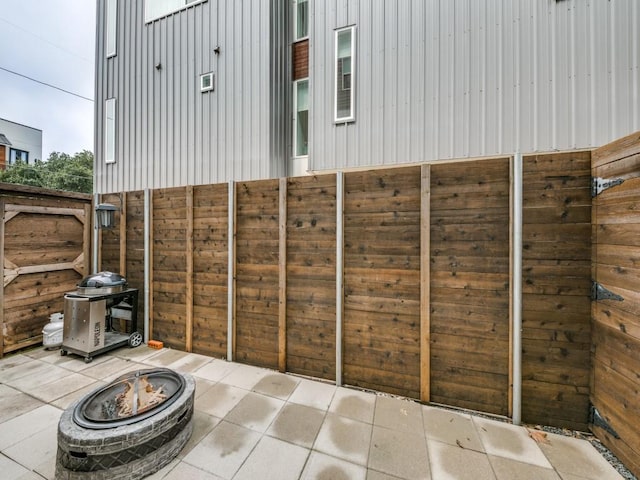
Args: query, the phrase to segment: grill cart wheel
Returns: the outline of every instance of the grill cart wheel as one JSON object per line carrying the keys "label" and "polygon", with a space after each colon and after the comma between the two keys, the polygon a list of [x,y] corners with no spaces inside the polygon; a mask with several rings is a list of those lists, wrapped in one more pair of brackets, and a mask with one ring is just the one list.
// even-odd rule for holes
{"label": "grill cart wheel", "polygon": [[130,335],[129,340],[129,346],[132,348],[140,346],[142,344],[143,340],[142,334],[138,332],[134,332]]}

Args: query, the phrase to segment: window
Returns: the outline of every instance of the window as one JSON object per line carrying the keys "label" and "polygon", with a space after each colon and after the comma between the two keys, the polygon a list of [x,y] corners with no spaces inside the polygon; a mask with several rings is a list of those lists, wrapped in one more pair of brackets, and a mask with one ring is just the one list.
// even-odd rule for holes
{"label": "window", "polygon": [[207,0],[145,0],[145,22],[149,22],[186,8],[194,4],[201,3]]}
{"label": "window", "polygon": [[201,92],[212,91],[214,88],[214,77],[212,72],[207,73],[203,74],[200,77],[200,88]]}
{"label": "window", "polygon": [[308,155],[308,127],[309,105],[309,82],[307,78],[294,82],[294,110],[295,114],[294,121],[294,156],[299,157]]}
{"label": "window", "polygon": [[355,111],[354,107],[355,91],[355,26],[339,29],[335,33],[335,56],[336,60],[335,67],[336,76],[335,87],[335,123],[346,122],[355,120]]}
{"label": "window", "polygon": [[21,161],[25,163],[28,163],[28,159],[29,155],[27,151],[11,148],[10,151],[9,164],[14,165],[17,161]]}
{"label": "window", "polygon": [[308,37],[309,19],[309,0],[294,0],[294,42]]}
{"label": "window", "polygon": [[117,0],[107,0],[106,5],[106,54],[107,58],[111,57],[116,55],[117,35]]}
{"label": "window", "polygon": [[105,163],[115,163],[116,159],[115,157],[116,145],[116,98],[111,98],[106,100],[105,105],[104,144]]}

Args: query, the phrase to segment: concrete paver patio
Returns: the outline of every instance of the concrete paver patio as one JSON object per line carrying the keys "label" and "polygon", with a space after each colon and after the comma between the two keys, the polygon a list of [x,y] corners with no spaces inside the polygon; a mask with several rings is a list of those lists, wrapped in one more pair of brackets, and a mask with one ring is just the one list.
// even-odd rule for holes
{"label": "concrete paver patio", "polygon": [[548,433],[548,443],[539,444],[530,437],[526,428],[461,412],[424,405],[411,401],[342,387],[263,369],[168,349],[156,350],[143,346],[133,349],[124,348],[96,357],[90,365],[74,355],[61,357],[58,350],[34,349],[0,359],[0,477],[8,479],[54,479],[57,425],[61,412],[90,391],[129,371],[160,366],[191,374],[197,381],[193,436],[175,461],[148,478],[156,480],[270,479],[367,480],[425,479],[522,480],[602,480],[622,478],[588,441]]}

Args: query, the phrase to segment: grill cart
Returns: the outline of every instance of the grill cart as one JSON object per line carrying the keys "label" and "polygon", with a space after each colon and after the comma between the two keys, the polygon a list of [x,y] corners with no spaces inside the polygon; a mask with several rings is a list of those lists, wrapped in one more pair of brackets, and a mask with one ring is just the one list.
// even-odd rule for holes
{"label": "grill cart", "polygon": [[119,274],[106,271],[87,276],[79,283],[76,291],[64,295],[64,319],[61,355],[72,353],[83,356],[86,363],[91,362],[94,356],[126,345],[137,348],[142,342],[143,338],[137,327],[138,289],[128,288],[126,279]]}

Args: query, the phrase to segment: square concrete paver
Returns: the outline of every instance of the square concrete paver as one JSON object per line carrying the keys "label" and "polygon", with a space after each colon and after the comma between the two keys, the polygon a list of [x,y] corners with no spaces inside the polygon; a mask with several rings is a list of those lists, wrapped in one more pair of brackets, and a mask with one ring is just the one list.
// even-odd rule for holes
{"label": "square concrete paver", "polygon": [[369,454],[369,446],[371,438],[372,425],[356,421],[330,413],[327,415],[314,444],[314,450],[320,451],[326,454],[333,456],[361,465],[366,466]]}
{"label": "square concrete paver", "polygon": [[227,421],[262,433],[269,427],[284,404],[284,401],[271,397],[250,392],[241,399],[238,403],[224,418]]}
{"label": "square concrete paver", "polygon": [[0,383],[0,423],[44,405],[44,403],[20,391]]}
{"label": "square concrete paver", "polygon": [[423,416],[424,430],[428,439],[433,439],[450,445],[481,452],[485,452],[475,426],[470,415],[428,406],[423,406]]}
{"label": "square concrete paver", "polygon": [[194,410],[192,419],[193,427],[192,435],[178,455],[178,458],[183,458],[194,448],[199,444],[202,439],[206,436],[220,423],[221,419],[207,414],[197,410]]}
{"label": "square concrete paver", "polygon": [[397,476],[405,479],[418,480],[431,478],[426,440],[424,434],[407,432],[399,430],[394,430],[374,425],[370,448],[368,467],[374,470]]}
{"label": "square concrete paver", "polygon": [[373,423],[376,399],[376,395],[352,389],[340,387],[336,389],[333,399],[329,408],[329,412],[345,417],[367,423]]}
{"label": "square concrete paver", "polygon": [[300,479],[303,480],[366,480],[367,476],[367,470],[362,466],[358,465],[318,452],[313,451],[310,456]]}
{"label": "square concrete paver", "polygon": [[4,450],[50,427],[55,426],[56,428],[62,411],[49,405],[42,406],[2,423],[0,430],[0,450]]}
{"label": "square concrete paver", "polygon": [[337,387],[333,385],[322,382],[312,381],[304,379],[303,378],[289,398],[289,401],[293,403],[309,406],[317,409],[326,411],[330,405]]}
{"label": "square concrete paver", "polygon": [[495,480],[496,478],[486,455],[477,451],[464,449],[458,446],[454,446],[434,440],[429,440],[428,445],[432,479],[440,480]]}
{"label": "square concrete paver", "polygon": [[549,433],[547,436],[548,444],[541,443],[540,447],[544,453],[561,475],[570,474],[591,480],[620,480],[622,477],[597,451],[589,442],[579,439]]}
{"label": "square concrete paver", "polygon": [[29,480],[42,480],[41,476],[27,469],[16,462],[1,454],[0,455],[0,472],[2,472],[2,478],[10,479]]}
{"label": "square concrete paver", "polygon": [[278,415],[267,431],[267,434],[276,438],[308,448],[311,448],[316,438],[325,417],[325,412],[307,406],[288,403],[280,411]]}
{"label": "square concrete paver", "polygon": [[200,367],[192,372],[194,376],[208,380],[212,382],[218,382],[235,370],[241,366],[239,364],[215,359],[210,362]]}
{"label": "square concrete paver", "polygon": [[423,433],[423,426],[422,409],[421,405],[415,402],[402,399],[381,396],[377,396],[376,400],[374,420],[375,425],[411,433]]}
{"label": "square concrete paver", "polygon": [[57,424],[51,425],[44,429],[3,450],[3,454],[27,468],[42,474],[47,478],[53,478],[55,471],[55,465],[57,450]]}
{"label": "square concrete paver", "polygon": [[184,458],[184,462],[203,470],[229,480],[235,475],[261,438],[261,434],[246,428],[222,421],[214,428],[212,432],[202,439],[198,445],[188,454]]}
{"label": "square concrete paver", "polygon": [[489,456],[489,460],[495,473],[497,480],[561,480],[561,478],[555,470],[541,467],[539,466],[520,462],[502,457]]}
{"label": "square concrete paver", "polygon": [[195,399],[195,408],[208,414],[220,418],[224,418],[249,392],[246,390],[220,383],[213,386],[206,392]]}
{"label": "square concrete paver", "polygon": [[150,476],[149,480],[161,479],[164,480],[221,480],[223,478],[183,462],[176,464],[171,466],[173,467],[167,471],[169,472],[164,472],[158,477]]}
{"label": "square concrete paver", "polygon": [[233,480],[253,480],[257,479],[266,480],[298,480],[309,454],[309,450],[271,437],[265,436],[260,441],[235,476]]}
{"label": "square concrete paver", "polygon": [[194,371],[211,362],[212,358],[197,354],[192,354],[182,357],[165,367],[182,373],[191,373]]}
{"label": "square concrete paver", "polygon": [[545,468],[553,468],[538,445],[529,435],[525,428],[502,422],[480,417],[473,417],[473,421],[475,425],[483,445],[487,454],[508,458],[524,463],[536,465]]}
{"label": "square concrete paver", "polygon": [[253,388],[254,392],[284,400],[288,399],[299,383],[299,380],[292,376],[279,373],[269,373],[259,380]]}
{"label": "square concrete paver", "polygon": [[271,373],[269,370],[257,367],[245,365],[239,365],[239,366],[221,379],[220,382],[229,385],[248,390],[252,390],[257,383],[265,376]]}

